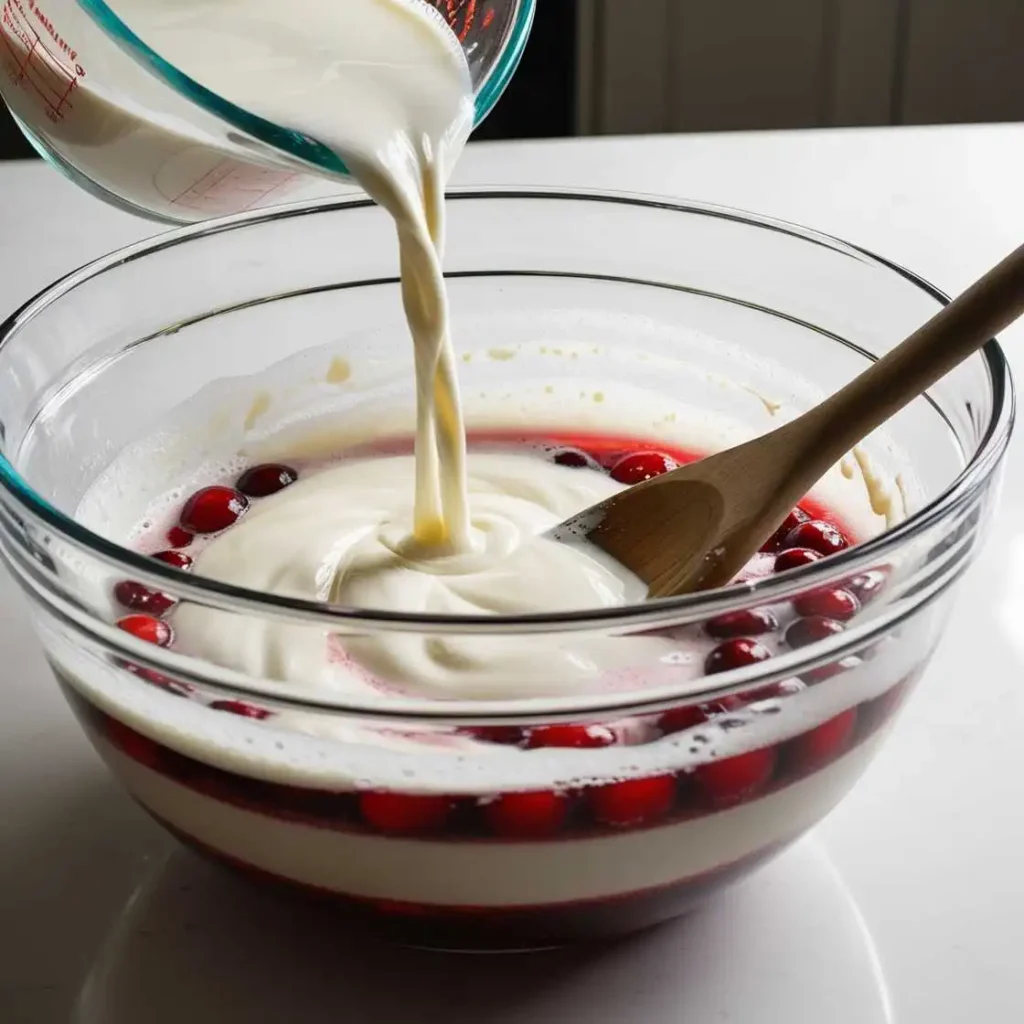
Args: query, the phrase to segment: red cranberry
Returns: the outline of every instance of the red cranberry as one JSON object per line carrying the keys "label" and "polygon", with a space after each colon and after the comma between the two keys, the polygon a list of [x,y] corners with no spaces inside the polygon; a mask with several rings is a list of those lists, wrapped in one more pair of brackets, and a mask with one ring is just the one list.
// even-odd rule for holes
{"label": "red cranberry", "polygon": [[[122,581],[115,586],[114,595],[119,604],[130,610],[144,612],[157,617],[164,615],[177,602],[173,598],[160,592],[151,590],[139,582],[133,581]],[[157,552],[152,557],[179,568],[186,569],[192,565],[192,559],[183,553],[172,550]]]}
{"label": "red cranberry", "polygon": [[187,571],[193,566],[193,559],[182,552],[174,550],[165,550],[156,553],[150,556],[180,570]]}
{"label": "red cranberry", "polygon": [[182,551],[159,551],[149,556],[184,572],[187,572],[193,565],[193,557],[187,555]]}
{"label": "red cranberry", "polygon": [[810,520],[811,516],[800,508],[796,507],[790,512],[782,523],[767,541],[761,547],[761,552],[773,553],[779,551],[789,533],[799,525]]}
{"label": "red cranberry", "polygon": [[857,723],[857,708],[851,708],[814,728],[796,737],[786,745],[785,754],[787,762],[794,770],[802,773],[814,770],[837,758],[847,750],[853,738]]}
{"label": "red cranberry", "polygon": [[670,709],[659,717],[658,726],[665,735],[681,732],[693,727],[704,724],[710,717],[704,706],[695,704]]}
{"label": "red cranberry", "polygon": [[798,614],[805,617],[821,616],[839,621],[849,621],[862,609],[859,600],[849,591],[841,589],[821,589],[801,595],[794,600],[793,605]]}
{"label": "red cranberry", "polygon": [[787,534],[782,543],[782,548],[809,548],[823,555],[829,555],[840,551],[848,546],[848,542],[841,532],[832,524],[822,520],[811,520],[798,525]]}
{"label": "red cranberry", "polygon": [[747,638],[735,638],[720,644],[709,653],[705,661],[705,673],[709,675],[719,673],[754,664],[769,659],[772,654],[765,646],[754,640]]}
{"label": "red cranberry", "polygon": [[209,706],[211,709],[228,712],[239,716],[257,720],[264,720],[270,717],[270,711],[260,708],[245,702],[236,700],[225,699],[211,702]]}
{"label": "red cranberry", "polygon": [[713,638],[724,639],[748,636],[754,636],[774,631],[778,628],[778,621],[773,612],[767,609],[751,609],[722,614],[708,621],[705,625],[706,632]]}
{"label": "red cranberry", "polygon": [[173,639],[173,631],[167,623],[148,615],[137,614],[127,616],[118,620],[117,624],[119,628],[144,641],[163,647],[169,646]]}
{"label": "red cranberry", "polygon": [[779,573],[805,565],[821,559],[823,557],[819,552],[806,548],[790,548],[779,553],[776,557],[774,564],[774,572]]}
{"label": "red cranberry", "polygon": [[446,796],[415,795],[381,791],[368,791],[359,795],[359,807],[363,819],[378,830],[391,833],[410,833],[439,831],[444,825],[452,808],[452,801]]}
{"label": "red cranberry", "polygon": [[673,775],[660,775],[646,778],[627,780],[589,788],[586,793],[588,806],[595,820],[603,824],[620,827],[635,825],[661,817],[669,811],[674,803],[677,783]]}
{"label": "red cranberry", "polygon": [[126,670],[136,675],[151,684],[177,696],[190,697],[196,691],[191,685],[172,679],[164,674],[140,665],[130,662],[126,662],[122,665]]}
{"label": "red cranberry", "polygon": [[658,726],[664,734],[676,733],[703,724],[717,715],[724,714],[742,707],[746,701],[736,696],[727,696],[708,703],[696,705],[688,705],[671,709],[663,713],[658,720]]}
{"label": "red cranberry", "polygon": [[224,486],[210,486],[201,489],[191,496],[185,504],[180,515],[180,525],[193,533],[206,534],[218,532],[234,524],[248,508],[248,499],[233,488]]}
{"label": "red cranberry", "polygon": [[118,659],[117,664],[129,672],[153,684],[176,692],[180,691],[184,693],[192,692],[192,688],[188,684],[178,683],[163,674],[128,660]]}
{"label": "red cranberry", "polygon": [[535,728],[530,731],[527,744],[528,748],[596,748],[609,746],[615,743],[615,736],[607,727],[597,725],[554,724]]}
{"label": "red cranberry", "polygon": [[189,546],[194,539],[194,534],[178,526],[172,526],[167,533],[167,543],[173,548],[180,548]]}
{"label": "red cranberry", "polygon": [[613,465],[610,475],[617,482],[627,485],[634,485],[678,468],[675,460],[665,454],[650,451],[648,452],[636,452],[625,456]]}
{"label": "red cranberry", "polygon": [[157,617],[161,616],[175,604],[174,599],[162,593],[151,590],[140,583],[133,581],[121,581],[114,587],[114,595],[119,604],[125,608],[135,611],[145,612]]}
{"label": "red cranberry", "polygon": [[523,729],[516,726],[475,726],[464,729],[463,733],[485,742],[502,745],[515,746],[521,743],[524,737]]}
{"label": "red cranberry", "polygon": [[136,732],[118,720],[109,717],[105,724],[106,737],[120,751],[134,760],[152,769],[159,770],[163,764],[159,746],[149,739]]}
{"label": "red cranberry", "polygon": [[795,621],[787,630],[785,636],[786,643],[792,648],[800,648],[841,632],[844,628],[841,623],[823,616],[813,616]]}
{"label": "red cranberry", "polygon": [[247,469],[237,480],[236,487],[244,495],[254,498],[266,497],[276,493],[298,480],[298,471],[284,464],[263,464]]}
{"label": "red cranberry", "polygon": [[534,791],[502,794],[484,806],[484,817],[491,831],[498,835],[506,837],[537,837],[550,836],[559,830],[566,818],[569,806],[568,796],[549,790]]}
{"label": "red cranberry", "polygon": [[571,468],[597,468],[597,463],[589,456],[584,452],[578,449],[564,449],[555,453],[552,460],[557,464]]}
{"label": "red cranberry", "polygon": [[763,748],[702,765],[694,770],[693,779],[705,799],[712,807],[721,808],[739,803],[755,795],[763,789],[771,779],[776,764],[776,752],[774,748]]}
{"label": "red cranberry", "polygon": [[846,582],[846,587],[864,606],[878,596],[887,581],[887,573],[881,570],[870,570],[852,578]]}

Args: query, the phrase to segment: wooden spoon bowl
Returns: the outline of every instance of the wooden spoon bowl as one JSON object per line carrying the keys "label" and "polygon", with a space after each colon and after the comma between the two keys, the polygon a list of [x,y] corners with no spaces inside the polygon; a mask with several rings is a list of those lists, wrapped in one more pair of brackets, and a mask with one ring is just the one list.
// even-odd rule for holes
{"label": "wooden spoon bowl", "polygon": [[647,584],[649,597],[662,597],[721,586],[730,582],[811,488],[850,449],[1024,313],[1024,245],[1012,253],[894,349],[829,398],[796,419],[756,439],[636,485],[572,517],[547,533],[550,538],[573,543],[589,542],[606,552]]}

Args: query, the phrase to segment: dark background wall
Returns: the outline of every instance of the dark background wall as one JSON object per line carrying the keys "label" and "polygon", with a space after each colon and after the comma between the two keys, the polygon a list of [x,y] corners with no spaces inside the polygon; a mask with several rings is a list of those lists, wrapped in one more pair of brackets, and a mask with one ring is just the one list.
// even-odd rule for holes
{"label": "dark background wall", "polygon": [[534,27],[520,66],[501,99],[489,117],[477,130],[474,137],[480,139],[532,138],[567,136],[575,134],[576,30],[576,4],[570,0],[539,0]]}
{"label": "dark background wall", "polygon": [[34,151],[15,124],[1,101],[0,102],[0,160],[34,156]]}

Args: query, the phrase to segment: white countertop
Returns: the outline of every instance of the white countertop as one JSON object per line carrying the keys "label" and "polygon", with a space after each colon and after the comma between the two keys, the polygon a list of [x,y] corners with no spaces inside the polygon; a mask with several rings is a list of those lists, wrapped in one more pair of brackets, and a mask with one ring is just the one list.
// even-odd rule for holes
{"label": "white countertop", "polygon": [[[1024,575],[1013,572],[1024,513],[1024,439],[1010,449],[1002,505],[988,546],[962,586],[957,612],[927,674],[888,743],[861,783],[815,834],[719,902],[689,919],[607,949],[513,958],[464,958],[370,949],[336,934],[319,918],[243,889],[176,848],[117,788],[81,736],[45,667],[14,584],[0,573],[2,676],[0,692],[0,1019],[11,1024],[171,1024],[211,1024],[350,1021],[599,1022],[774,1024],[957,1024],[969,1020],[1010,1021],[1024,1013],[1018,961],[1024,946],[1024,822],[1019,779],[1024,778]],[[677,195],[750,209],[824,229],[906,265],[947,291],[958,291],[1024,237],[1024,126],[1008,125],[585,140],[472,146],[456,183],[572,185]],[[105,208],[38,163],[0,165],[0,318],[60,274],[105,251],[152,233],[155,226]],[[1004,337],[1020,380],[1024,380],[1024,328]]]}

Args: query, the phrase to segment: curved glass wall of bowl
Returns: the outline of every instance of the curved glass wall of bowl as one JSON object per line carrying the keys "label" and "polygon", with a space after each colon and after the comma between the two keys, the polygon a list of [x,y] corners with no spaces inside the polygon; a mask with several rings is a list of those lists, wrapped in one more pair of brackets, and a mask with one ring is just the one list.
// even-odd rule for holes
{"label": "curved glass wall of bowl", "polygon": [[[410,424],[413,392],[389,218],[366,201],[351,200],[240,217],[163,236],[83,269],[32,302],[0,328],[0,548],[30,600],[44,647],[90,737],[127,789],[192,844],[257,874],[328,891],[357,919],[403,940],[507,948],[623,931],[679,912],[772,855],[838,801],[872,756],[939,639],[955,583],[984,534],[1013,413],[1009,377],[995,345],[964,364],[867,442],[835,485],[863,495],[865,471],[884,481],[900,520],[904,494],[911,515],[852,550],[756,585],[647,606],[509,622],[343,612],[212,584],[126,550],[72,521],[81,497],[116,455],[170,423],[211,458],[256,443],[302,416],[357,434]],[[942,298],[910,274],[834,239],[735,211],[613,196],[499,190],[455,193],[451,202],[447,260],[454,331],[470,435],[491,430],[503,408],[538,429],[599,435],[610,427],[663,444],[693,442],[709,419],[751,435],[816,402],[927,319]],[[394,633],[426,638],[498,632],[511,650],[550,638],[693,629],[723,613],[786,603],[868,572],[882,572],[885,587],[839,634],[740,669],[681,684],[670,663],[639,690],[514,702],[365,701],[317,692],[140,642],[112,625],[111,587],[132,578],[181,600],[244,615],[313,623],[344,638]],[[537,732],[554,725],[602,729],[631,741],[573,749],[543,748]],[[396,872],[308,871],[308,865],[379,865],[381,841]],[[470,884],[497,872],[510,886],[489,895]],[[581,841],[589,844],[588,873],[573,869]],[[525,819],[515,796],[540,793]],[[252,422],[253,399],[267,392],[270,405]],[[411,749],[381,743],[398,730]]]}

